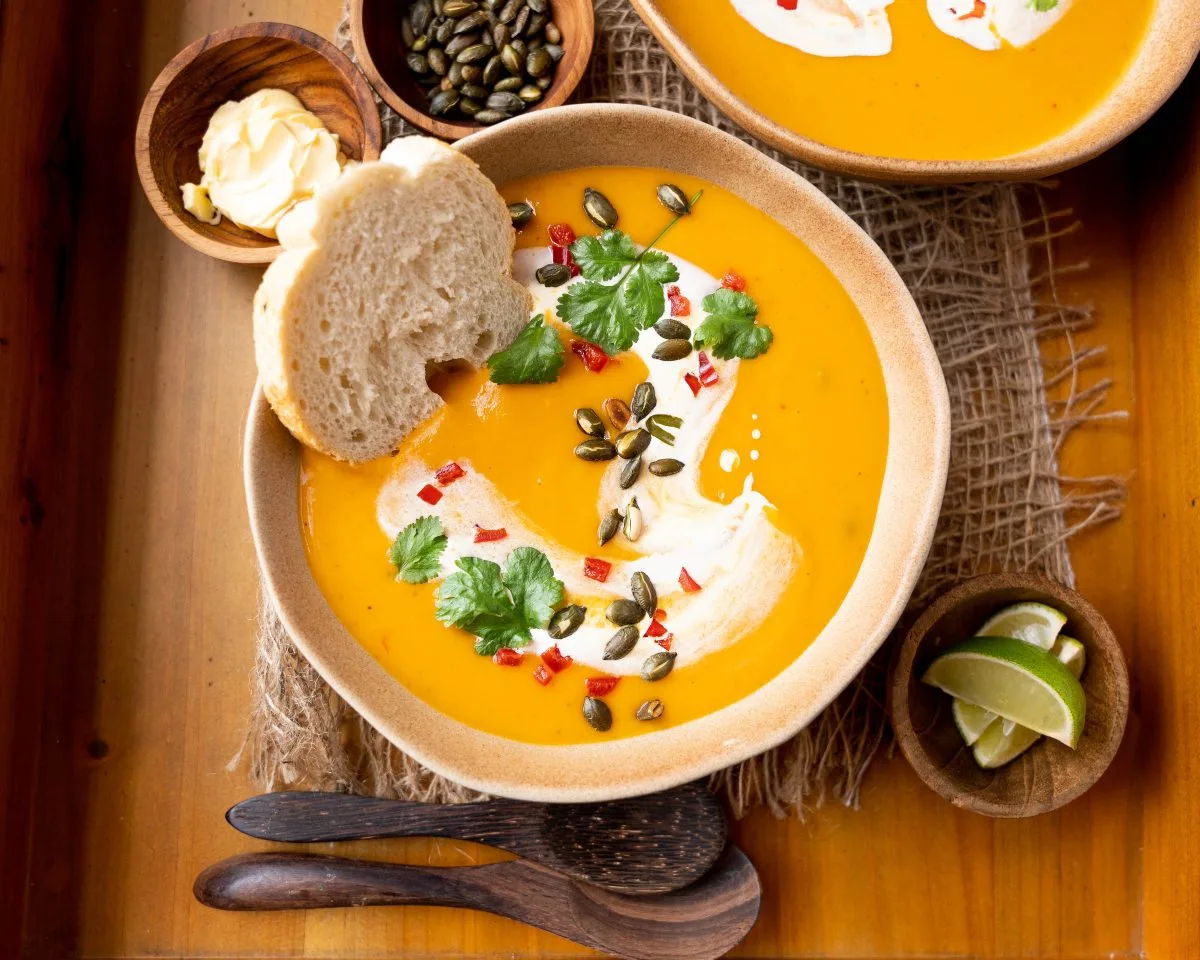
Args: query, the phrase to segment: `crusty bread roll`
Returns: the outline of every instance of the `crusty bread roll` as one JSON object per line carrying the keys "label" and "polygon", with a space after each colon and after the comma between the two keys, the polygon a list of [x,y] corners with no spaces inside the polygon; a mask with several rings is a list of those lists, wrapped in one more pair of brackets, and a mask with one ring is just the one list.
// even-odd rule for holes
{"label": "crusty bread roll", "polygon": [[508,345],[529,318],[531,295],[511,277],[515,236],[504,200],[472,160],[434,139],[413,136],[393,141],[377,162],[358,165],[283,220],[278,231],[284,251],[268,268],[254,299],[254,337],[260,384],[280,419],[300,442],[336,458],[356,462],[387,454],[443,401],[426,384],[426,365],[463,359],[477,368],[495,351]]}

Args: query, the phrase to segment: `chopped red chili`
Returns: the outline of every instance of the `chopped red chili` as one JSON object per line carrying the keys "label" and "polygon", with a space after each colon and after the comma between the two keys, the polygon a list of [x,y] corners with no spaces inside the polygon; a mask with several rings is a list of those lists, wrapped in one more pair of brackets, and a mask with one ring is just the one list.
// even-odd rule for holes
{"label": "chopped red chili", "polygon": [[536,681],[543,686],[547,685],[551,682],[553,675],[544,665],[539,663],[533,671],[533,675]]}
{"label": "chopped red chili", "polygon": [[418,492],[417,496],[425,502],[431,505],[436,505],[443,496],[442,492],[432,485],[427,484]]}
{"label": "chopped red chili", "polygon": [[798,0],[777,0],[777,5],[785,10],[793,11],[796,10],[798,4]]}
{"label": "chopped red chili", "polygon": [[557,264],[562,264],[567,265],[570,269],[570,276],[574,277],[579,275],[580,269],[571,252],[567,247],[552,246],[551,249],[553,262]]}
{"label": "chopped red chili", "polygon": [[542,652],[541,657],[544,664],[554,673],[558,673],[567,668],[573,663],[573,658],[562,654],[556,645]]}
{"label": "chopped red chili", "polygon": [[585,577],[600,582],[605,582],[610,574],[612,567],[611,563],[602,559],[589,557],[584,559],[583,566],[583,573]]}
{"label": "chopped red chili", "polygon": [[715,385],[719,380],[719,376],[716,370],[708,356],[704,351],[698,351],[699,369],[699,380],[706,387]]}
{"label": "chopped red chili", "polygon": [[[739,274],[731,270],[726,273],[721,282],[722,287],[738,292],[743,292],[746,287],[746,279]],[[793,4],[789,9],[795,9],[795,4]]]}
{"label": "chopped red chili", "polygon": [[572,352],[579,356],[584,365],[589,371],[597,373],[603,370],[609,359],[606,353],[598,346],[587,341],[572,339],[570,348]]}
{"label": "chopped red chili", "polygon": [[670,303],[670,315],[673,317],[685,317],[690,315],[691,311],[691,307],[690,300],[681,294],[679,287],[675,285],[672,285],[667,288],[667,296]]}
{"label": "chopped red chili", "polygon": [[692,577],[685,568],[681,568],[679,578],[679,582],[683,590],[688,593],[693,593],[702,589],[701,585],[696,581]]}
{"label": "chopped red chili", "polygon": [[435,476],[438,482],[443,486],[447,485],[464,476],[466,472],[458,463],[453,461],[440,468],[435,472]]}
{"label": "chopped red chili", "polygon": [[702,385],[700,379],[694,374],[689,372],[685,374],[684,378],[686,383],[691,390],[694,396],[698,396]]}
{"label": "chopped red chili", "polygon": [[620,677],[604,676],[590,677],[585,680],[585,686],[588,695],[594,697],[603,697],[612,692],[619,682]]}
{"label": "chopped red chili", "polygon": [[655,638],[654,642],[665,650],[670,651],[673,640],[673,633],[666,633],[663,637]]}
{"label": "chopped red chili", "polygon": [[517,666],[521,664],[524,658],[524,654],[512,648],[502,647],[496,651],[492,658],[494,663],[501,666]]}
{"label": "chopped red chili", "polygon": [[476,524],[476,530],[474,538],[474,543],[480,543],[491,542],[505,539],[507,535],[505,528],[489,529],[484,528]]}
{"label": "chopped red chili", "polygon": [[656,620],[661,621],[666,619],[666,611],[661,608],[656,608],[653,615],[653,619]]}
{"label": "chopped red chili", "polygon": [[983,18],[986,13],[986,5],[984,0],[975,0],[972,11],[958,17],[959,21],[965,21],[971,19]]}
{"label": "chopped red chili", "polygon": [[659,620],[653,619],[643,635],[649,638],[656,638],[666,634],[667,630]]}
{"label": "chopped red chili", "polygon": [[548,233],[552,244],[559,247],[567,247],[576,241],[576,233],[569,224],[560,222],[548,226]]}

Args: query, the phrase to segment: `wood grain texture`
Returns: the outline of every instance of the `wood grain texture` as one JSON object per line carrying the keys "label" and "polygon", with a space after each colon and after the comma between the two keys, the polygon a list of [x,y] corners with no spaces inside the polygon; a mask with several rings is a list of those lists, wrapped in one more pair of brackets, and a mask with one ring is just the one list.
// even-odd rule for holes
{"label": "wood grain texture", "polygon": [[[969,579],[936,600],[913,625],[895,650],[889,687],[889,713],[898,746],[923,781],[957,807],[989,817],[1014,818],[1039,816],[1071,802],[1096,783],[1111,763],[1122,741],[1129,705],[1129,679],[1122,649],[1105,620],[1088,601],[1072,590],[1041,577],[1024,574],[997,573]],[[951,698],[920,680],[935,657],[974,633],[989,617],[1014,603],[1037,602],[1052,606],[1069,616],[1062,633],[1083,643],[1087,658],[1083,684],[1087,700],[1085,728],[1076,750],[1044,737],[1017,759],[997,770],[981,770],[963,741],[950,712]]]}
{"label": "wood grain texture", "polygon": [[264,794],[240,802],[228,811],[225,819],[237,830],[259,839],[295,843],[420,836],[454,838],[493,846],[540,863],[573,878],[619,892],[648,894],[675,891],[697,880],[714,865],[726,845],[728,830],[724,809],[702,782],[647,796],[596,804],[534,804],[500,799],[459,805],[431,804],[321,792],[295,791]]}
{"label": "wood grain texture", "polygon": [[[400,24],[410,4],[401,0],[349,0],[350,35],[356,57],[364,73],[382,100],[408,122],[420,130],[445,140],[454,141],[483,128],[483,124],[434,117],[426,111],[427,100],[412,76],[405,62],[407,51],[401,32]],[[594,15],[592,0],[550,0],[551,19],[563,32],[563,55],[556,68],[553,81],[540,101],[528,111],[546,109],[563,104],[575,90],[588,66],[594,43]]]}
{"label": "wood grain texture", "polygon": [[624,896],[577,883],[548,868],[523,860],[464,868],[429,868],[306,855],[270,853],[249,854],[227,859],[203,871],[193,888],[197,899],[208,906],[226,910],[279,910],[373,906],[452,906],[485,911],[545,929],[609,955],[650,960],[706,960],[723,956],[746,936],[758,916],[762,890],[751,862],[735,847],[729,847],[710,874],[685,890],[654,896]]}
{"label": "wood grain texture", "polygon": [[220,259],[243,263],[267,263],[282,250],[277,241],[241,227],[224,216],[217,225],[200,221],[184,209],[180,190],[184,184],[200,182],[198,150],[214,112],[226,102],[240,100],[258,90],[275,88],[290,92],[338,138],[341,151],[352,160],[376,160],[381,149],[381,127],[377,107],[364,76],[344,54],[321,36],[288,24],[268,22],[243,24],[220,30],[195,40],[165,66],[145,95],[136,131],[135,156],[139,177],[152,207],[170,231],[195,249]]}
{"label": "wood grain texture", "polygon": [[[0,579],[0,785],[4,814],[0,883],[0,955],[32,958],[239,955],[263,957],[563,957],[587,952],[561,939],[490,915],[434,908],[251,915],[208,911],[190,896],[195,875],[214,860],[262,847],[222,824],[224,810],[254,791],[242,773],[224,769],[244,734],[255,594],[254,560],[240,488],[240,429],[254,379],[248,304],[261,272],[201,256],[168,236],[134,182],[132,132],[140,99],[165,62],[198,35],[255,17],[288,20],[328,35],[338,14],[338,0],[111,0],[104,4],[9,0],[0,5],[0,117],[24,135],[0,140],[0,176],[12,189],[0,232]],[[1060,465],[1069,475],[1136,474],[1126,518],[1073,541],[1079,588],[1102,612],[1133,664],[1134,696],[1123,748],[1099,784],[1064,810],[1030,820],[992,821],[957,810],[925,788],[901,757],[881,757],[865,782],[862,811],[827,808],[805,825],[757,814],[733,829],[763,877],[764,910],[737,956],[1183,957],[1199,950],[1200,808],[1194,644],[1200,622],[1192,581],[1200,544],[1191,498],[1200,494],[1194,422],[1200,395],[1198,108],[1194,79],[1168,113],[1120,150],[1065,176],[1059,198],[1082,216],[1087,229],[1063,240],[1060,258],[1093,266],[1059,287],[1067,302],[1096,302],[1098,326],[1075,338],[1078,349],[1106,345],[1078,386],[1114,379],[1111,408],[1135,408],[1133,421],[1086,428],[1066,442]],[[479,846],[444,839],[339,844],[338,853],[424,865],[474,864],[504,856]]]}

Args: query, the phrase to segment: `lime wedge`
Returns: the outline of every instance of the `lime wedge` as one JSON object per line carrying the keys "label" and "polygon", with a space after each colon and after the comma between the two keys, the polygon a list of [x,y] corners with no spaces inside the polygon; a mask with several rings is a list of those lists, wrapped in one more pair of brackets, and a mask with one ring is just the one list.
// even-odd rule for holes
{"label": "lime wedge", "polygon": [[1086,663],[1086,649],[1080,641],[1064,636],[1060,636],[1051,650],[1052,654],[1060,660],[1077,679],[1081,677],[1084,671]]}
{"label": "lime wedge", "polygon": [[1040,603],[1028,602],[1010,606],[1000,611],[992,617],[977,631],[976,636],[1009,637],[1024,641],[1045,650],[1050,650],[1067,620],[1066,616],[1056,609]]}
{"label": "lime wedge", "polygon": [[970,746],[976,743],[982,735],[998,718],[996,714],[983,708],[956,698],[952,705],[952,713],[954,721],[966,745]]}
{"label": "lime wedge", "polygon": [[1057,658],[1022,641],[1009,637],[975,637],[964,641],[936,659],[926,671],[923,680],[953,696],[1074,747],[1083,729],[1085,713],[1085,697],[1081,684]]}
{"label": "lime wedge", "polygon": [[973,747],[973,755],[977,764],[983,769],[994,769],[1005,765],[1015,759],[1041,739],[1041,735],[1030,729],[1019,725],[1014,727],[1011,733],[1004,734],[1002,728],[1004,721],[997,718],[982,734]]}

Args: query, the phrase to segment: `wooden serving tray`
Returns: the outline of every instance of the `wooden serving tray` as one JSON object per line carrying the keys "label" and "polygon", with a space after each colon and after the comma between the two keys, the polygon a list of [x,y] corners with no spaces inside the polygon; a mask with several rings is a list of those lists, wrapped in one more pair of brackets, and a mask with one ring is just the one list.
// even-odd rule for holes
{"label": "wooden serving tray", "polygon": [[[208,260],[167,235],[135,184],[131,139],[140,98],[162,64],[199,34],[251,18],[285,19],[328,34],[340,0],[105,0],[103,4],[12,0],[0,4],[0,184],[0,481],[0,957],[548,957],[586,951],[507,921],[458,911],[408,908],[235,916],[198,907],[189,893],[195,873],[218,857],[258,847],[223,824],[224,808],[253,791],[242,773],[225,770],[244,732],[256,587],[239,469],[242,423],[254,378],[248,306],[261,270]],[[1064,241],[1061,256],[1090,258],[1093,269],[1062,292],[1065,299],[1096,302],[1100,324],[1083,339],[1110,349],[1088,376],[1115,380],[1112,406],[1134,410],[1133,420],[1076,434],[1063,453],[1066,473],[1134,476],[1127,516],[1074,542],[1079,581],[1125,643],[1135,679],[1134,711],[1122,753],[1098,788],[1059,813],[1029,821],[995,822],[957,811],[921,785],[899,757],[880,759],[867,778],[860,812],[828,808],[805,824],[756,815],[738,827],[738,837],[762,873],[766,896],[760,923],[738,953],[756,957],[977,955],[991,957],[1181,956],[1200,952],[1200,701],[1194,648],[1200,627],[1196,566],[1200,553],[1200,323],[1200,84],[1195,76],[1160,116],[1125,147],[1064,178],[1063,196],[1077,207],[1088,229]],[[442,841],[347,846],[346,852],[422,863],[467,864],[489,855],[481,847]]]}

